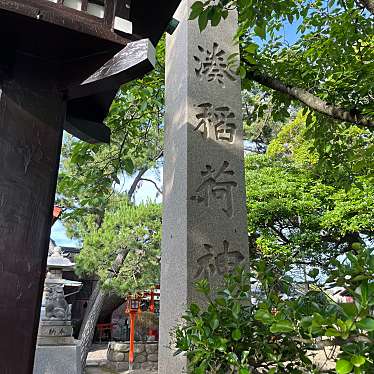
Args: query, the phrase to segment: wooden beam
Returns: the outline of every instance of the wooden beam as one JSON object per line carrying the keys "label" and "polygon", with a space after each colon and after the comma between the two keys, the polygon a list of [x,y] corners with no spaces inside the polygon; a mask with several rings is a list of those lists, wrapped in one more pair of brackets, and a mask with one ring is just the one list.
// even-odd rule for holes
{"label": "wooden beam", "polygon": [[49,2],[50,1],[28,0],[19,1],[13,0],[0,0],[0,8],[9,11],[33,18],[42,22],[48,22],[66,28],[103,39],[114,42],[121,45],[126,45],[130,40],[130,39],[117,34],[101,19],[85,12],[69,8],[61,4]]}
{"label": "wooden beam", "polygon": [[152,70],[155,64],[155,49],[148,39],[144,39],[130,43],[99,69],[80,84],[69,88],[67,94],[68,98],[72,99],[80,97],[89,96],[95,93],[113,90],[116,86],[118,90],[121,85],[136,78],[138,78]]}
{"label": "wooden beam", "polygon": [[81,10],[83,11],[87,11],[88,1],[89,0],[82,0]]}
{"label": "wooden beam", "polygon": [[64,129],[79,139],[92,144],[103,143],[110,143],[111,130],[101,122],[102,123],[67,116],[64,126]]}
{"label": "wooden beam", "polygon": [[131,20],[133,24],[133,34],[138,36],[140,38],[149,38],[155,46],[158,41],[159,41],[173,16],[181,0],[152,0],[151,5],[149,0],[135,0],[131,2],[131,7],[130,11],[131,15]]}
{"label": "wooden beam", "polygon": [[116,8],[117,0],[105,0],[105,7],[104,20],[104,24],[109,27],[112,28],[114,20],[115,12]]}

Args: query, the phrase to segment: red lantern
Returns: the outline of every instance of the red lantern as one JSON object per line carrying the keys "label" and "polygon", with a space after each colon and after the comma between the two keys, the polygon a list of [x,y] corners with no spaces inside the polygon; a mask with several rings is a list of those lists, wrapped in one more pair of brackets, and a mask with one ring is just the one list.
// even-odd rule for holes
{"label": "red lantern", "polygon": [[135,322],[136,316],[139,311],[140,305],[140,300],[138,296],[133,297],[129,293],[127,300],[125,312],[127,314],[129,314],[130,318],[130,341],[129,362],[130,371],[132,368],[134,360],[134,352],[135,330]]}
{"label": "red lantern", "polygon": [[150,300],[150,304],[149,311],[152,313],[156,312],[155,311],[155,297],[154,288],[151,289]]}

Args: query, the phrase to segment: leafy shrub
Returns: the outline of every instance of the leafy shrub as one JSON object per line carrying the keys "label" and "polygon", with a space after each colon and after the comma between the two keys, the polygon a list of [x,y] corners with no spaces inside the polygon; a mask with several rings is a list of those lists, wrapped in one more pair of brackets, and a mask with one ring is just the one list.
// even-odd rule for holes
{"label": "leafy shrub", "polygon": [[[250,273],[239,267],[233,274],[225,276],[224,285],[213,297],[207,280],[198,281],[195,287],[206,296],[207,303],[204,308],[192,303],[183,318],[185,323],[176,329],[176,340],[177,354],[185,353],[188,358],[191,372],[196,374],[209,373],[235,373],[239,374],[258,373],[308,373],[335,372],[339,374],[357,373],[374,373],[374,320],[371,314],[374,304],[374,253],[358,244],[355,252],[347,253],[345,260],[341,262],[333,260],[330,275],[322,285],[317,279],[319,270],[313,269],[309,274],[311,280],[308,291],[300,295],[295,294],[293,280],[284,272],[275,278],[275,265],[260,260]],[[311,359],[311,352],[321,350],[327,346],[340,347],[334,370],[321,370]],[[323,288],[342,285],[354,300],[354,304],[336,304]],[[261,284],[262,297],[258,302],[250,303],[252,296],[251,285],[255,280]]]}

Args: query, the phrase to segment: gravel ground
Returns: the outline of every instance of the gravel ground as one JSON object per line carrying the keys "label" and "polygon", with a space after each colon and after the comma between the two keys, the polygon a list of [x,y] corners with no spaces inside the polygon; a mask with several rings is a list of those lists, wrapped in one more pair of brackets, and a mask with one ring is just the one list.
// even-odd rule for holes
{"label": "gravel ground", "polygon": [[85,374],[157,374],[157,372],[144,371],[140,370],[129,371],[117,372],[111,371],[111,370],[99,367],[92,367],[86,369]]}

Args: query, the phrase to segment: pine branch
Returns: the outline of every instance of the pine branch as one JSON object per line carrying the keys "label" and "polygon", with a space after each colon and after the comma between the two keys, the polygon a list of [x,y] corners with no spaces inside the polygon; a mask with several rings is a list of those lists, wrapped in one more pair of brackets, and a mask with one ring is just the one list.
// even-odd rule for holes
{"label": "pine branch", "polygon": [[[139,170],[127,194],[128,196],[128,200],[129,198],[130,202],[135,192],[137,186],[142,179],[143,175],[148,171],[149,167],[147,166],[148,167],[144,167]],[[151,161],[155,162],[159,160],[163,155],[163,150],[162,150],[157,153],[157,154]],[[160,190],[158,191],[162,193]],[[156,187],[157,189],[159,188],[157,187]]]}

